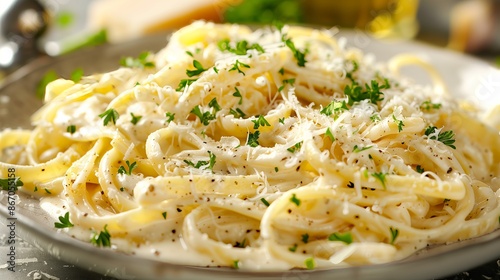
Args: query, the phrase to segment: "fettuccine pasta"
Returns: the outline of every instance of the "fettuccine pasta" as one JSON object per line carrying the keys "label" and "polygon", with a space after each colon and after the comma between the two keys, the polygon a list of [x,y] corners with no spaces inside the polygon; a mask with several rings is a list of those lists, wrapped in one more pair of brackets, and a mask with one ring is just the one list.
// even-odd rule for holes
{"label": "fettuccine pasta", "polygon": [[123,61],[123,67],[111,72],[84,77],[78,82],[60,79],[48,84],[44,105],[32,118],[33,130],[8,129],[1,132],[0,178],[6,178],[9,168],[14,168],[22,184],[21,191],[41,198],[41,204],[54,218],[55,226],[79,239],[119,251],[168,262],[204,266],[220,266],[254,270],[310,269],[384,263],[404,258],[429,245],[449,243],[483,235],[499,228],[500,206],[500,139],[497,131],[481,122],[472,110],[466,110],[447,93],[445,86],[429,65],[425,65],[435,81],[435,86],[419,86],[395,73],[402,64],[422,62],[406,55],[384,64],[354,48],[350,48],[331,31],[288,26],[278,26],[253,30],[245,26],[196,22],[172,34],[165,48],[155,54],[147,53]]}

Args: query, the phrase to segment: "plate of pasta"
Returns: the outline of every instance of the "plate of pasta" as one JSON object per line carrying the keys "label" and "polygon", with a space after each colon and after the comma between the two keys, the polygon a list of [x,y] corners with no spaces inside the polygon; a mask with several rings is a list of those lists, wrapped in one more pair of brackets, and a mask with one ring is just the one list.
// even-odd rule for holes
{"label": "plate of pasta", "polygon": [[[2,181],[2,215],[18,219],[21,235],[58,258],[119,278],[231,279],[235,277],[272,279],[305,278],[396,279],[403,273],[407,279],[433,278],[459,272],[500,257],[500,148],[498,100],[494,93],[498,71],[474,58],[412,42],[380,42],[358,32],[284,25],[253,28],[241,25],[195,22],[167,36],[153,37],[121,45],[88,50],[49,61],[41,60],[11,76],[1,88],[0,177]],[[42,90],[43,103],[35,97],[34,87],[42,73],[52,69],[65,73]],[[87,75],[70,76],[68,68],[82,67]]]}

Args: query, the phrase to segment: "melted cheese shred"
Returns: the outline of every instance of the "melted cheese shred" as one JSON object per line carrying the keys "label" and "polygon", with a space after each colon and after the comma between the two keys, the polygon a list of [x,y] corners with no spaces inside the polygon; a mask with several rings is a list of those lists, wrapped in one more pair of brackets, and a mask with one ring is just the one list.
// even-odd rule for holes
{"label": "melted cheese shred", "polygon": [[[285,270],[295,268],[322,268],[384,263],[404,258],[429,245],[450,243],[486,234],[499,228],[500,206],[499,174],[500,149],[498,132],[484,124],[446,93],[446,88],[430,65],[424,65],[436,83],[435,87],[417,85],[395,73],[399,66],[411,63],[422,65],[421,61],[406,55],[384,64],[354,48],[347,48],[344,39],[337,39],[332,31],[286,26],[281,30],[270,28],[252,30],[244,26],[197,22],[174,33],[165,48],[149,57],[155,67],[121,68],[112,72],[84,77],[78,84],[68,80],[57,80],[47,86],[46,103],[33,117],[34,130],[8,129],[0,133],[2,157],[0,177],[5,178],[12,167],[24,183],[21,191],[41,198],[42,204],[56,220],[67,212],[75,227],[61,230],[87,241],[98,231],[109,230],[113,250],[174,263],[204,266],[236,266],[250,270]],[[347,86],[373,87],[372,81],[383,87],[378,100],[362,99],[351,102],[345,92]],[[99,114],[114,108],[119,117],[105,125]],[[440,132],[453,131],[455,143],[439,141]],[[352,242],[334,239],[334,235],[349,236]],[[200,72],[188,77],[186,71],[199,68]],[[305,66],[299,65],[300,53],[305,54]],[[425,131],[433,125],[437,128],[430,134]],[[69,125],[76,128],[74,133],[66,131]],[[229,50],[222,45],[229,41]],[[134,125],[133,116],[140,118]],[[195,108],[204,119],[197,117]]]}

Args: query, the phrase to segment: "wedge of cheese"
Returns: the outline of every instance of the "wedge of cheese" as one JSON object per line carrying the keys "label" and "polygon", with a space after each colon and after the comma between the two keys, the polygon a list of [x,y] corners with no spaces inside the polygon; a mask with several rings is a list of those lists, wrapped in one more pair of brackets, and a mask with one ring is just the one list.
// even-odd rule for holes
{"label": "wedge of cheese", "polygon": [[240,1],[238,0],[143,0],[139,1],[135,0],[96,0],[90,5],[88,15],[88,21],[90,29],[95,30],[107,29],[108,41],[113,43],[128,40],[159,31],[178,28],[188,24],[195,20],[203,19],[216,22],[220,22],[225,9],[228,5],[232,5]]}

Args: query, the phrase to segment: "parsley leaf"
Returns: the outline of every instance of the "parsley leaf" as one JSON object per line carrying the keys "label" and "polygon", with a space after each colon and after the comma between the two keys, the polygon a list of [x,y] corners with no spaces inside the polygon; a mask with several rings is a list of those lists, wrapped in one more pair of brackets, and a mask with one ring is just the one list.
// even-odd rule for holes
{"label": "parsley leaf", "polygon": [[9,191],[9,188],[11,188],[15,191],[17,191],[18,187],[22,186],[25,184],[21,181],[20,177],[16,177],[14,178],[10,178],[0,179],[0,183],[1,189],[8,191]]}
{"label": "parsley leaf", "polygon": [[353,241],[351,232],[347,232],[343,233],[337,232],[338,233],[333,233],[328,236],[328,240],[331,241],[340,241],[345,243],[348,244],[352,243]]}
{"label": "parsley leaf", "polygon": [[384,93],[379,90],[384,89],[390,88],[388,84],[380,85],[376,80],[372,80],[370,85],[366,84],[364,89],[358,84],[353,82],[351,86],[347,85],[344,89],[344,94],[347,96],[349,105],[353,105],[355,102],[359,102],[363,100],[369,100],[372,104],[377,104],[378,101],[382,101],[384,98]]}
{"label": "parsley leaf", "polygon": [[243,63],[238,60],[236,60],[232,68],[229,69],[229,71],[233,71],[236,70],[240,73],[244,75],[246,74],[239,68],[242,67],[249,68],[251,67],[247,64]]}
{"label": "parsley leaf", "polygon": [[353,150],[353,152],[358,153],[369,149],[373,147],[371,146],[365,146],[360,148],[358,145],[354,145]]}
{"label": "parsley leaf", "polygon": [[455,143],[455,139],[453,139],[455,135],[453,131],[452,130],[446,131],[440,131],[436,138],[435,133],[437,129],[438,128],[434,126],[430,126],[426,128],[425,133],[426,136],[429,136],[429,140],[430,139],[439,141],[448,146],[454,149],[456,149],[456,145],[452,145]]}
{"label": "parsley leaf", "polygon": [[254,132],[256,133],[251,133],[251,131],[248,135],[247,145],[249,145],[251,147],[256,147],[260,145],[258,141],[259,135],[260,137],[260,132],[258,130]]}
{"label": "parsley leaf", "polygon": [[209,161],[198,161],[196,164],[191,161],[187,160],[184,160],[184,162],[190,166],[195,167],[193,168],[199,169],[202,167],[206,166],[205,170],[206,169],[214,171],[213,170],[213,168],[216,162],[216,155],[214,154],[210,151],[208,151],[209,157]]}
{"label": "parsley leaf", "polygon": [[58,218],[60,222],[55,222],[54,225],[57,228],[64,228],[71,227],[75,226],[70,222],[69,216],[69,212],[65,212],[67,213],[63,216],[59,216]]}
{"label": "parsley leaf", "polygon": [[251,120],[254,124],[254,129],[258,129],[261,126],[270,126],[270,123],[266,120],[264,116],[260,115],[259,116],[256,120]]}
{"label": "parsley leaf", "polygon": [[99,234],[96,233],[95,232],[90,241],[93,244],[100,247],[110,247],[111,245],[111,240],[110,242],[111,237],[110,234],[107,229],[107,223],[104,227],[104,230],[98,233]]}
{"label": "parsley leaf", "polygon": [[404,126],[404,124],[402,120],[398,120],[395,116],[396,115],[392,115],[392,117],[395,123],[397,124],[398,128],[398,132],[401,132]]}
{"label": "parsley leaf", "polygon": [[306,233],[302,235],[301,234],[301,239],[303,243],[308,243],[309,239],[309,235]]}
{"label": "parsley leaf", "polygon": [[181,91],[183,90],[197,80],[198,79],[182,79],[179,83],[178,87],[177,87],[176,91]]}
{"label": "parsley leaf", "polygon": [[139,54],[138,58],[129,57],[125,57],[120,59],[120,65],[125,67],[134,68],[151,68],[155,67],[155,66],[154,62],[148,60],[148,57],[152,54],[149,52],[141,52],[143,53]]}
{"label": "parsley leaf", "polygon": [[416,171],[419,173],[421,173],[425,172],[424,168],[421,167],[421,165],[417,165],[416,167]]}
{"label": "parsley leaf", "polygon": [[126,167],[122,166],[119,167],[118,172],[120,174],[122,174],[131,175],[134,168],[135,170],[137,162],[130,163],[127,159],[126,161],[126,164],[128,168],[128,172],[126,169]]}
{"label": "parsley leaf", "polygon": [[379,180],[384,188],[385,190],[386,188],[386,183],[385,185],[386,180],[385,175],[386,177],[387,173],[380,172],[376,173],[377,172],[373,173],[370,175],[374,177],[378,180]]}
{"label": "parsley leaf", "polygon": [[298,142],[293,146],[287,149],[287,151],[292,152],[290,153],[295,153],[298,149],[299,151],[301,147],[303,142],[301,141],[299,142]]}
{"label": "parsley leaf", "polygon": [[286,35],[282,35],[282,40],[285,44],[292,52],[297,62],[297,65],[300,67],[304,67],[307,61],[305,58],[305,52],[302,52],[298,50],[293,42],[290,38],[286,38]]}
{"label": "parsley leaf", "polygon": [[349,110],[345,101],[339,102],[338,102],[334,100],[335,101],[333,101],[320,111],[320,113],[325,115],[327,116],[331,116],[333,113],[336,118],[342,111]]}
{"label": "parsley leaf", "polygon": [[394,229],[392,226],[390,227],[391,237],[390,244],[394,244],[395,241],[399,234],[399,230],[398,229]]}
{"label": "parsley leaf", "polygon": [[67,132],[71,134],[75,133],[76,131],[76,126],[74,125],[69,125],[68,127],[67,125],[66,132]]}
{"label": "parsley leaf", "polygon": [[233,93],[232,96],[240,98],[239,99],[239,100],[238,104],[241,105],[242,103],[243,98],[241,94],[241,93],[237,87],[235,87],[236,92]]}
{"label": "parsley leaf", "polygon": [[432,103],[431,101],[427,100],[428,101],[424,101],[420,106],[421,110],[425,110],[430,111],[428,110],[436,109],[436,110],[441,108],[442,106],[442,104],[438,103]]}
{"label": "parsley leaf", "polygon": [[230,113],[236,118],[242,118],[246,116],[246,114],[239,108],[234,109],[230,108]]}
{"label": "parsley leaf", "polygon": [[175,113],[166,112],[165,115],[167,119],[166,120],[167,123],[169,123],[174,120],[175,116]]}
{"label": "parsley leaf", "polygon": [[291,202],[295,204],[297,205],[295,206],[300,206],[301,202],[300,199],[297,198],[295,193],[293,193],[291,198],[290,199]]}
{"label": "parsley leaf", "polygon": [[111,120],[114,123],[112,124],[116,124],[116,120],[118,119],[119,115],[117,111],[115,109],[111,108],[101,114],[97,115],[102,118],[103,118],[103,123],[105,127]]}
{"label": "parsley leaf", "polygon": [[270,206],[270,203],[264,198],[262,198],[260,199],[263,204],[268,207]]}
{"label": "parsley leaf", "polygon": [[209,70],[204,68],[203,67],[199,61],[198,60],[194,60],[193,62],[193,66],[194,66],[196,70],[186,70],[186,73],[188,77],[192,77],[200,74],[207,70]]}
{"label": "parsley leaf", "polygon": [[304,261],[305,265],[308,270],[311,270],[315,268],[315,262],[313,257],[310,257],[308,258]]}
{"label": "parsley leaf", "polygon": [[208,103],[209,107],[211,107],[211,110],[203,112],[201,110],[199,105],[195,106],[190,112],[198,117],[203,125],[207,126],[210,122],[210,121],[215,120],[216,116],[216,113],[221,110],[221,106],[217,103],[216,98],[214,98]]}
{"label": "parsley leaf", "polygon": [[132,113],[130,113],[132,120],[131,118],[131,123],[135,125],[139,122],[142,117],[143,116],[136,116]]}
{"label": "parsley leaf", "polygon": [[295,245],[291,247],[289,247],[289,251],[294,252],[295,252],[298,246],[297,244],[293,244]]}

